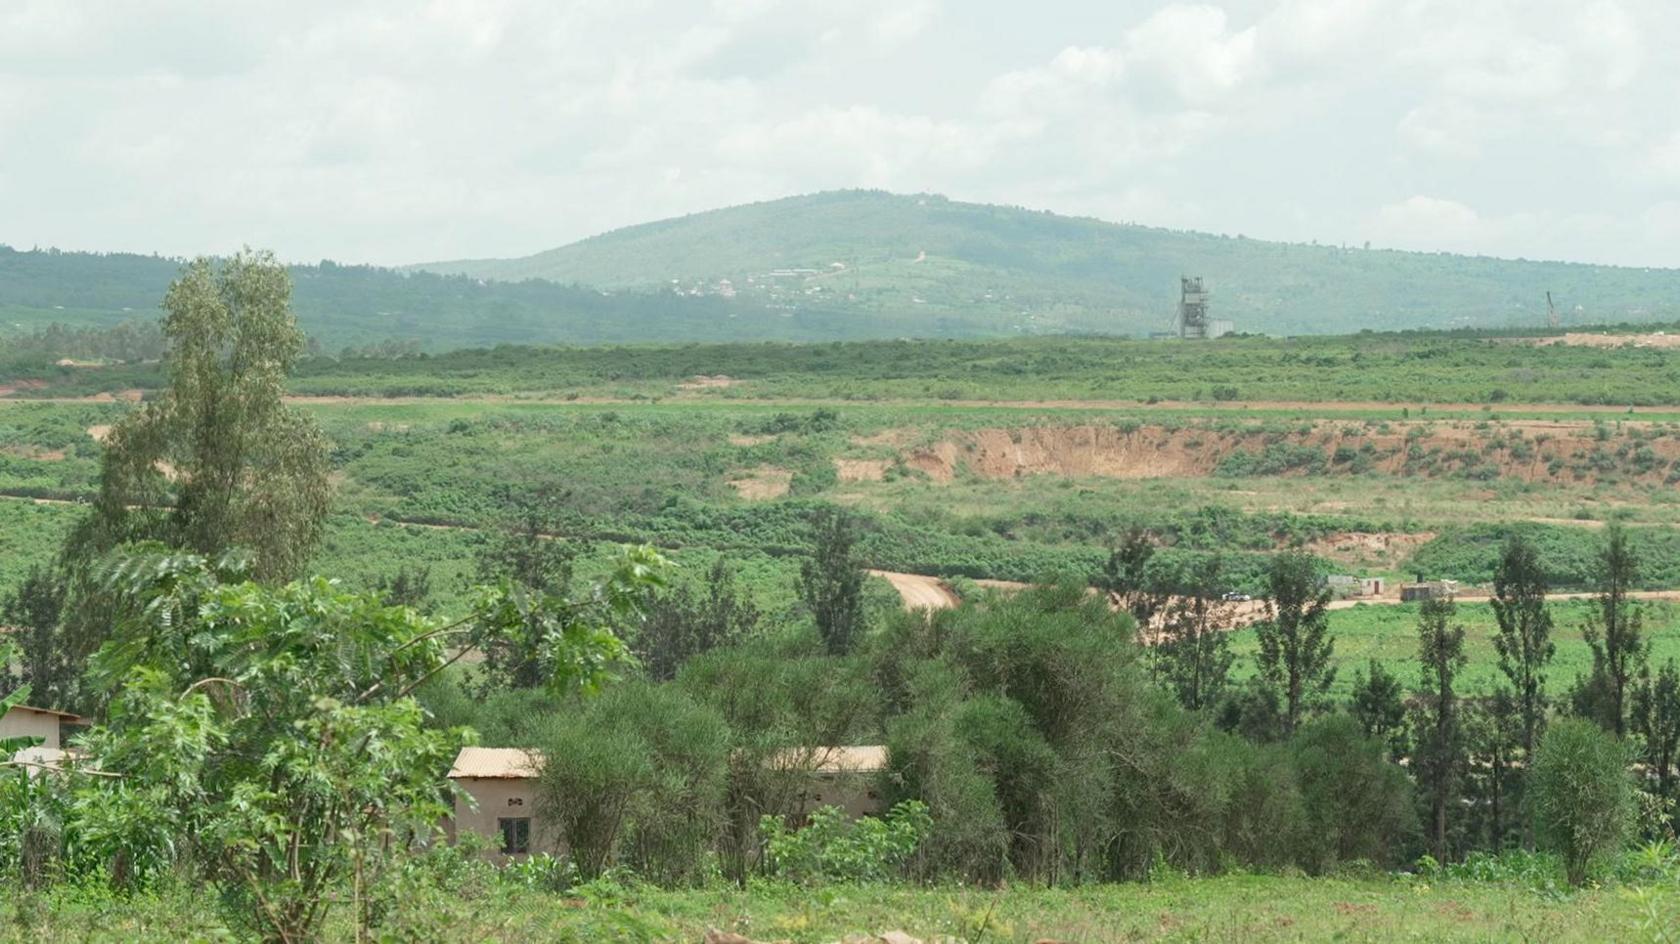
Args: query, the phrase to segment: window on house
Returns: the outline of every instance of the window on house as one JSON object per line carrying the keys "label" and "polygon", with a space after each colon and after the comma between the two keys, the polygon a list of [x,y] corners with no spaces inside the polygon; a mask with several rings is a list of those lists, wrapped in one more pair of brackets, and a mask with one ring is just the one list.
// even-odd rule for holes
{"label": "window on house", "polygon": [[499,818],[498,823],[503,839],[501,852],[506,855],[525,854],[529,852],[530,836],[530,820],[527,816],[518,818]]}

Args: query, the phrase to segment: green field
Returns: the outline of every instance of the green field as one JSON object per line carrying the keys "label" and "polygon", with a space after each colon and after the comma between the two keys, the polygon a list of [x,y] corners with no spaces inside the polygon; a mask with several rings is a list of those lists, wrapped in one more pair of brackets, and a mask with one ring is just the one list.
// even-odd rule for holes
{"label": "green field", "polygon": [[[1207,879],[1164,878],[1145,884],[1064,889],[939,887],[930,888],[757,886],[746,892],[722,889],[665,891],[608,884],[565,896],[519,888],[460,886],[416,900],[399,901],[386,920],[393,939],[456,942],[499,940],[698,944],[709,928],[767,941],[820,942],[897,930],[922,938],[1028,944],[1033,942],[1344,941],[1519,941],[1576,942],[1672,940],[1680,905],[1671,889],[1620,886],[1568,894],[1500,884],[1371,878],[1297,878],[1236,875]],[[0,914],[0,942],[165,942],[222,940],[228,935],[204,903],[183,892],[131,899],[20,897]],[[350,928],[332,926],[327,941],[350,941]]]}

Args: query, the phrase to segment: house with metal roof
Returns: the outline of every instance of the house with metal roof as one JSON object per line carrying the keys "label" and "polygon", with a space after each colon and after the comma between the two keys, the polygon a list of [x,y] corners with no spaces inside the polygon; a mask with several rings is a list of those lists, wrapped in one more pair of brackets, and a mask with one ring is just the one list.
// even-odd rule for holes
{"label": "house with metal roof", "polygon": [[[558,855],[565,849],[558,825],[545,822],[538,807],[538,784],[544,760],[540,752],[513,748],[464,747],[447,775],[457,789],[450,834],[452,839],[469,832],[489,840],[488,858],[500,864],[540,852]],[[796,822],[823,806],[837,806],[851,818],[878,815],[886,811],[876,782],[887,766],[887,749],[882,746],[793,747],[775,752],[765,761],[768,767],[802,778],[791,805]]]}

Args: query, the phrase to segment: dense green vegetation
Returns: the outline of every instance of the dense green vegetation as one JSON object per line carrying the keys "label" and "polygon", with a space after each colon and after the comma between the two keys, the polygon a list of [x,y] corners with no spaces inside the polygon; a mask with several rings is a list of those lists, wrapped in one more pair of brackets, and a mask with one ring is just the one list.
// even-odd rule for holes
{"label": "dense green vegetation", "polygon": [[[1459,413],[1485,406],[1504,415],[1533,414],[1536,404],[1575,404],[1585,407],[1680,406],[1676,353],[1664,348],[1606,349],[1425,332],[1289,339],[1227,338],[1205,343],[1089,338],[857,342],[825,344],[741,343],[611,347],[501,347],[423,354],[305,358],[292,380],[292,393],[308,395],[455,397],[494,395],[631,399],[899,401],[932,405],[968,402],[1086,402],[1087,407],[1178,412],[1290,411],[1277,401],[1323,404],[1337,415],[1388,418],[1440,416],[1449,404]],[[162,376],[154,365],[130,363],[93,367],[59,366],[59,358],[120,357],[134,332],[124,328],[119,338],[87,338],[69,332],[47,335],[0,357],[0,385],[22,385],[13,396],[74,395],[159,385]]]}
{"label": "dense green vegetation", "polygon": [[[1150,882],[1117,887],[985,889],[949,886],[927,888],[831,887],[816,891],[797,885],[758,884],[746,891],[725,888],[667,890],[607,881],[564,893],[547,892],[509,875],[499,882],[479,868],[464,868],[442,891],[407,895],[392,902],[392,933],[448,944],[497,940],[542,940],[564,944],[698,942],[715,927],[754,938],[815,944],[898,929],[924,940],[946,937],[1019,944],[1041,941],[1133,941],[1238,940],[1256,942],[1427,940],[1433,942],[1541,940],[1563,944],[1595,944],[1605,940],[1660,941],[1673,933],[1676,917],[1666,878],[1656,875],[1628,884],[1569,894],[1496,864],[1453,877],[1402,879],[1357,874],[1332,878],[1249,875],[1197,879],[1163,872]],[[228,939],[226,924],[194,889],[170,888],[151,895],[124,898],[65,892],[24,898],[0,914],[0,940],[12,944],[159,944]],[[348,919],[338,914],[330,927],[329,941],[351,941]]]}
{"label": "dense green vegetation", "polygon": [[[767,303],[833,305],[864,312],[940,311],[956,322],[980,316],[1008,317],[1021,330],[1073,330],[1145,333],[1170,327],[1181,274],[1204,275],[1214,294],[1215,317],[1234,319],[1241,330],[1280,333],[1338,333],[1370,328],[1542,325],[1545,319],[1544,292],[1551,290],[1574,322],[1669,319],[1680,313],[1680,272],[1277,243],[1064,217],[1019,208],[962,203],[938,196],[849,191],[799,196],[629,227],[524,258],[432,263],[426,269],[504,280],[536,278],[620,288],[681,285],[707,289],[728,278],[740,296]],[[771,276],[775,270],[814,269],[810,276]]]}
{"label": "dense green vegetation", "polygon": [[[336,353],[346,346],[379,350],[436,350],[500,343],[564,342],[590,344],[669,340],[714,341],[742,339],[829,340],[900,336],[979,336],[1015,333],[1000,315],[952,318],[907,306],[892,313],[842,310],[819,305],[788,312],[742,301],[681,295],[664,289],[604,293],[592,287],[541,281],[506,283],[327,262],[291,266],[299,323],[322,348]],[[181,260],[139,255],[16,250],[0,245],[0,338],[60,324],[82,327],[110,327],[150,316]]]}

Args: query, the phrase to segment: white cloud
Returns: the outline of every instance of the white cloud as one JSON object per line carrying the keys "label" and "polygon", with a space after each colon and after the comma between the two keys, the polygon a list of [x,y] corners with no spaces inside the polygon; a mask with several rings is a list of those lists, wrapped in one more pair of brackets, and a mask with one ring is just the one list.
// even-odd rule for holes
{"label": "white cloud", "polygon": [[1234,31],[1229,28],[1227,12],[1217,6],[1173,4],[1163,8],[1127,33],[1124,50],[1138,73],[1160,79],[1184,101],[1196,106],[1213,102],[1233,90],[1255,75],[1257,64],[1255,52],[1256,29],[1252,27]]}
{"label": "white cloud", "polygon": [[714,0],[707,4],[666,0],[287,0],[208,6],[188,0],[11,0],[0,5],[0,242],[189,253],[266,243],[287,256],[388,262],[533,251],[617,225],[792,192],[851,185],[919,190],[1219,231],[1338,241],[1368,234],[1421,248],[1663,262],[1680,150],[1672,98],[1680,70],[1680,8],[1653,0],[1213,0],[1109,5],[944,4],[935,0]]}
{"label": "white cloud", "polygon": [[1483,221],[1476,211],[1458,201],[1421,195],[1416,195],[1399,202],[1381,207],[1376,213],[1372,231],[1377,238],[1386,244],[1403,248],[1458,248],[1472,244]]}

